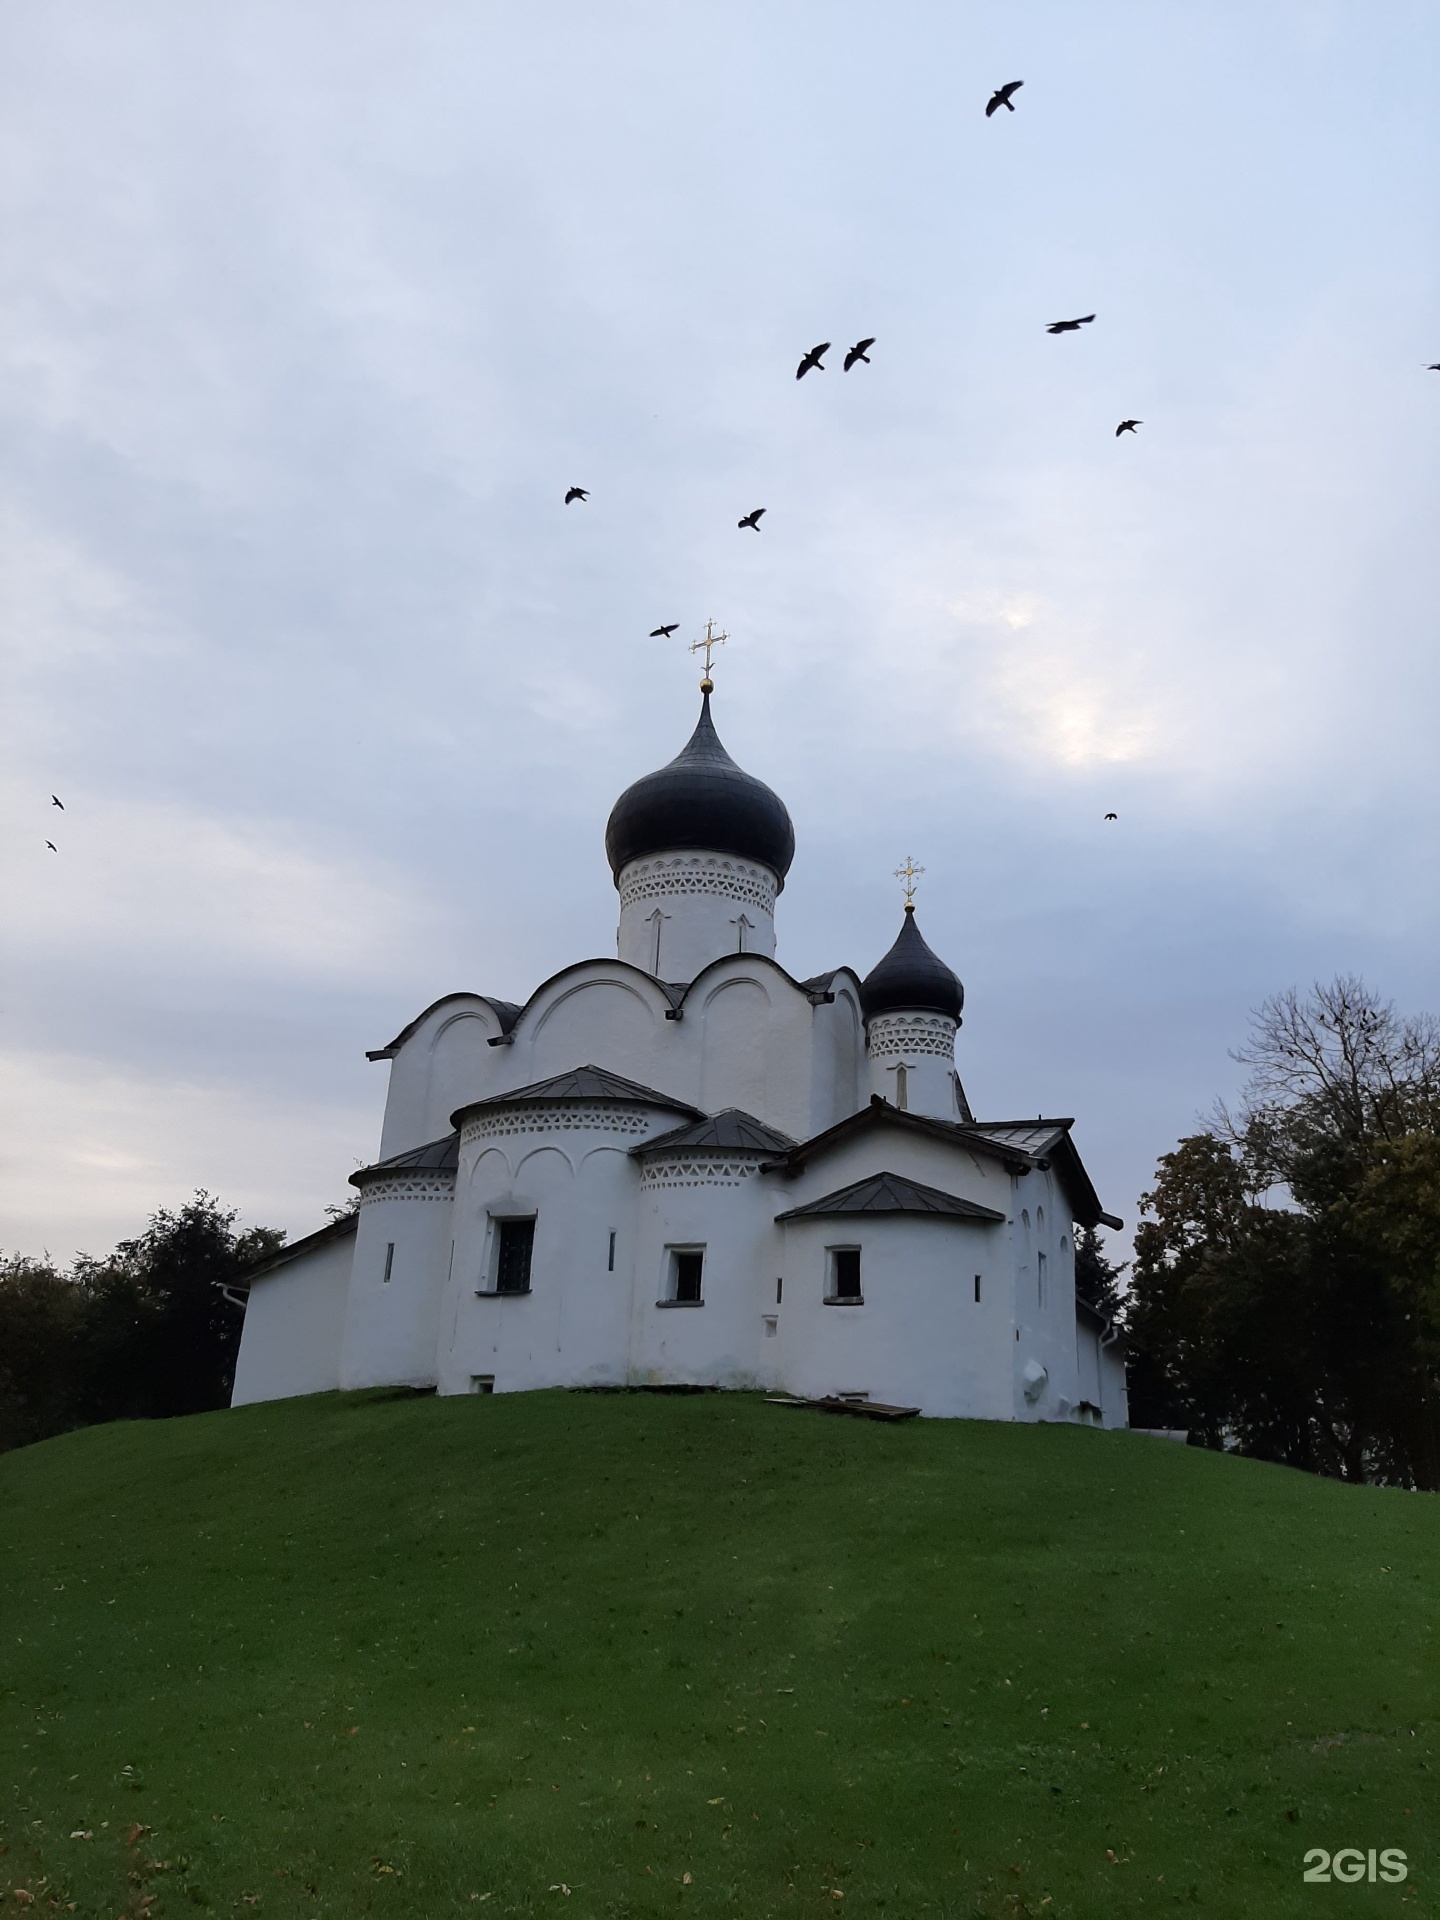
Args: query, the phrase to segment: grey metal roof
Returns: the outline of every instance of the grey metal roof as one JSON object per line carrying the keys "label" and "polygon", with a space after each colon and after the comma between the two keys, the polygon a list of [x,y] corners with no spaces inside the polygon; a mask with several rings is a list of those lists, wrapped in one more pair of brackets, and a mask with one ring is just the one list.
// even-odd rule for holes
{"label": "grey metal roof", "polygon": [[796,1144],[792,1139],[740,1109],[731,1108],[654,1138],[631,1149],[632,1155],[642,1155],[674,1149],[704,1149],[754,1152],[768,1155],[787,1152]]}
{"label": "grey metal roof", "polygon": [[520,1103],[596,1100],[648,1105],[684,1114],[697,1121],[705,1118],[702,1110],[594,1065],[586,1065],[544,1080],[468,1103],[451,1115],[452,1124],[459,1125],[463,1115],[485,1109]]}
{"label": "grey metal roof", "polygon": [[370,1179],[398,1172],[414,1170],[455,1171],[458,1166],[459,1133],[454,1131],[442,1138],[357,1170],[349,1179],[349,1183],[358,1187]]}
{"label": "grey metal roof", "polygon": [[1038,1118],[1030,1121],[998,1122],[970,1122],[971,1130],[1003,1142],[1031,1155],[1039,1155],[1052,1148],[1059,1137],[1067,1133],[1074,1120],[1070,1118]]}
{"label": "grey metal roof", "polygon": [[778,1222],[806,1217],[890,1213],[941,1215],[991,1224],[1003,1223],[1006,1216],[1001,1212],[908,1179],[892,1172],[883,1171],[811,1202],[774,1216]]}

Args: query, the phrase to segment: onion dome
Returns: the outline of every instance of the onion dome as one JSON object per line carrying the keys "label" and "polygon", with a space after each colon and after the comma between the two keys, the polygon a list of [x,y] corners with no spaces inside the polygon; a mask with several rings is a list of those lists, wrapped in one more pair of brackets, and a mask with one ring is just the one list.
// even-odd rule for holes
{"label": "onion dome", "polygon": [[866,1019],[889,1011],[931,1011],[941,1013],[959,1022],[964,1000],[964,989],[956,974],[930,949],[919,931],[912,904],[906,903],[901,931],[892,947],[860,985],[861,1006]]}
{"label": "onion dome", "polygon": [[606,852],[616,880],[624,867],[637,858],[668,851],[699,850],[733,855],[768,867],[782,887],[794,854],[794,829],[785,805],[768,786],[739,767],[726,752],[713,726],[707,689],[697,726],[688,743],[670,764],[637,780],[617,799],[606,828]]}

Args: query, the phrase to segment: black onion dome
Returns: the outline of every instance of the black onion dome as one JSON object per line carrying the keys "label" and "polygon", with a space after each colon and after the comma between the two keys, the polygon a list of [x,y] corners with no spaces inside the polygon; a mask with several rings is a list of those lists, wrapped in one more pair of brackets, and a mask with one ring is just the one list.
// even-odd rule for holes
{"label": "black onion dome", "polygon": [[781,887],[794,855],[794,831],[786,806],[768,786],[736,765],[719,740],[710,715],[709,692],[705,693],[698,723],[688,743],[670,764],[637,780],[617,799],[606,828],[606,852],[615,878],[633,859],[666,851],[694,849],[734,855],[769,867]]}
{"label": "black onion dome", "polygon": [[928,946],[918,928],[913,907],[907,903],[901,930],[892,947],[860,985],[861,1008],[866,1018],[888,1011],[935,1011],[959,1021],[964,1001],[964,989],[958,977]]}

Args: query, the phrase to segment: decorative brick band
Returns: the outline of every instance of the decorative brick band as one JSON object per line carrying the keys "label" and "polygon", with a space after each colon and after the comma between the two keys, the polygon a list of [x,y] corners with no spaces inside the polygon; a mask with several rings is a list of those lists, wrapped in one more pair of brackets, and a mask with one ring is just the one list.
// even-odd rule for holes
{"label": "decorative brick band", "polygon": [[694,895],[717,897],[755,908],[773,916],[777,890],[776,877],[763,866],[731,856],[698,852],[682,852],[634,860],[622,870],[618,881],[621,909],[655,898]]}
{"label": "decorative brick band", "polygon": [[380,1177],[366,1183],[359,1194],[361,1207],[378,1201],[401,1200],[448,1201],[453,1199],[455,1177],[453,1172],[423,1172]]}
{"label": "decorative brick band", "polygon": [[743,1157],[739,1154],[711,1154],[703,1156],[657,1155],[644,1159],[641,1182],[642,1189],[717,1186],[737,1187],[759,1170],[766,1156]]}
{"label": "decorative brick band", "polygon": [[462,1144],[507,1136],[588,1131],[641,1137],[652,1130],[652,1117],[632,1106],[600,1101],[519,1104],[497,1108],[466,1121],[461,1131]]}
{"label": "decorative brick band", "polygon": [[949,1061],[953,1060],[956,1022],[942,1014],[897,1012],[876,1015],[868,1025],[868,1047],[871,1056],[933,1055]]}

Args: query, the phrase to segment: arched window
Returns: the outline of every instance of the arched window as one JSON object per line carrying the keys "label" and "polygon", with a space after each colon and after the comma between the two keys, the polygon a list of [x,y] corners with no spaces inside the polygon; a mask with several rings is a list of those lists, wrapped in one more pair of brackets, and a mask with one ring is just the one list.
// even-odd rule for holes
{"label": "arched window", "polygon": [[1021,1219],[1024,1230],[1028,1233],[1030,1229],[1030,1217],[1027,1209],[1022,1209]]}

